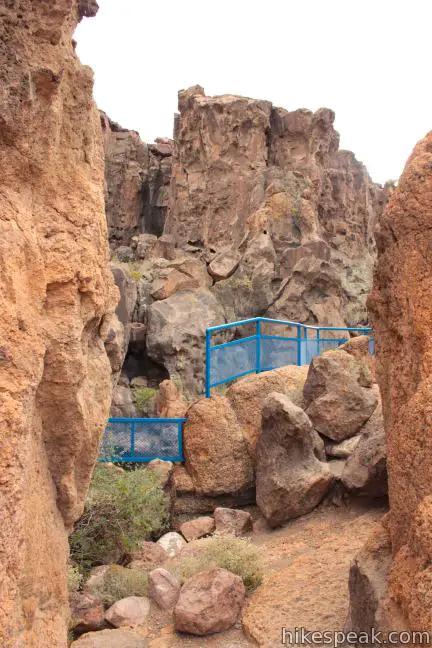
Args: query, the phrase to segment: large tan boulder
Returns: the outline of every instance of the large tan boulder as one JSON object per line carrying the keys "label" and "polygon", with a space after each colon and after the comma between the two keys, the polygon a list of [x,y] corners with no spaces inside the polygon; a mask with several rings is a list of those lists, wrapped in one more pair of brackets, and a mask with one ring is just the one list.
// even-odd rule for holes
{"label": "large tan boulder", "polygon": [[313,358],[309,370],[303,393],[305,410],[318,432],[335,441],[339,441],[355,435],[370,417],[377,406],[378,400],[376,391],[372,388],[373,382],[368,368],[362,360],[344,351],[338,350],[332,350]]}
{"label": "large tan boulder", "polygon": [[108,265],[107,232],[104,207],[104,164],[99,115],[92,98],[93,74],[89,67],[81,65],[73,48],[73,33],[82,15],[95,15],[97,3],[57,0],[47,3],[25,1],[2,3],[0,26],[0,66],[2,73],[0,100],[0,158],[1,162],[0,219],[0,518],[0,646],[21,645],[30,648],[66,647],[68,606],[66,576],[68,549],[67,535],[82,509],[109,409],[111,394],[111,369],[104,342],[112,343],[111,320],[118,296]]}
{"label": "large tan boulder", "polygon": [[203,636],[229,629],[237,621],[245,599],[245,587],[240,577],[224,569],[216,568],[201,573],[189,579],[182,588],[179,599],[174,609],[174,624],[177,631]]}
{"label": "large tan boulder", "polygon": [[256,498],[257,504],[270,526],[276,527],[291,519],[309,512],[321,501],[328,491],[333,481],[333,476],[327,464],[318,460],[315,454],[315,433],[311,422],[305,412],[290,401],[288,397],[277,393],[271,393],[267,399],[263,409],[263,429],[256,448]]}
{"label": "large tan boulder", "polygon": [[229,401],[243,430],[244,435],[248,443],[249,450],[254,457],[256,444],[261,430],[261,417],[263,405],[268,395],[272,392],[276,392],[288,395],[292,400],[296,399],[299,405],[302,398],[302,392],[308,371],[307,366],[300,367],[291,365],[277,369],[246,377],[233,384],[226,392],[226,397]]}
{"label": "large tan boulder", "polygon": [[219,495],[236,492],[251,486],[253,482],[253,472],[252,465],[243,431],[228,400],[218,395],[211,398],[203,398],[191,405],[187,413],[187,420],[184,426],[184,449],[186,468],[192,479],[196,492],[201,495]]}

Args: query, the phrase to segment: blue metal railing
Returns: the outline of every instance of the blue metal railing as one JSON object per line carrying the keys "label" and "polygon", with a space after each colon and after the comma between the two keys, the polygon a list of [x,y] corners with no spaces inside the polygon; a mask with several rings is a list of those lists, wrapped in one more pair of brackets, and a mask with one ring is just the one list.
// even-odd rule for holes
{"label": "blue metal railing", "polygon": [[[305,325],[297,322],[258,317],[211,327],[206,330],[206,397],[210,397],[211,388],[252,373],[257,373],[290,364],[299,365],[309,364],[313,358],[326,350],[337,347],[349,340],[351,331],[369,336],[373,330],[368,327],[338,327]],[[238,335],[246,330],[247,336],[212,344],[214,334],[233,333]],[[274,328],[283,327],[289,330],[287,335],[274,335]],[[370,353],[374,352],[373,338],[370,336]]]}
{"label": "blue metal railing", "polygon": [[186,419],[182,418],[109,418],[101,443],[99,461],[106,462],[148,462],[157,458],[169,461],[184,461],[183,449],[182,426]]}

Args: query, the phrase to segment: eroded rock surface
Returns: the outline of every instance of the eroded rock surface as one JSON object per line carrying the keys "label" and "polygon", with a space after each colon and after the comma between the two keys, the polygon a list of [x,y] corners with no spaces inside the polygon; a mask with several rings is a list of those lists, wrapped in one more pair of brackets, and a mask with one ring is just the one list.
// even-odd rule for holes
{"label": "eroded rock surface", "polygon": [[137,132],[123,128],[111,120],[102,111],[101,120],[104,137],[105,158],[106,162],[105,171],[106,187],[105,194],[107,218],[110,238],[115,247],[119,245],[129,245],[133,236],[141,231],[159,235],[163,232],[168,199],[168,193],[171,171],[172,141],[167,139],[160,139],[151,145],[143,143]]}
{"label": "eroded rock surface", "polygon": [[379,255],[374,280],[374,287],[369,303],[374,323],[377,354],[377,373],[382,399],[387,441],[387,462],[389,482],[390,516],[387,524],[390,534],[393,557],[389,584],[388,601],[396,606],[405,619],[406,627],[414,629],[427,629],[431,627],[431,617],[432,501],[432,474],[430,458],[432,451],[432,438],[430,431],[432,419],[431,386],[432,364],[431,346],[432,330],[432,306],[430,292],[432,277],[430,254],[432,246],[431,216],[432,212],[432,132],[415,147],[381,220],[377,241]]}
{"label": "eroded rock surface", "polygon": [[257,504],[271,527],[276,527],[291,519],[309,512],[320,502],[328,491],[333,481],[333,476],[327,464],[318,460],[315,454],[315,433],[311,422],[305,412],[291,402],[288,397],[277,393],[271,393],[263,408],[263,425],[256,451],[256,492]]}
{"label": "eroded rock surface", "polygon": [[104,343],[108,319],[115,309],[117,296],[107,262],[106,226],[103,196],[103,152],[99,116],[92,99],[92,71],[80,65],[73,49],[72,34],[80,17],[87,12],[75,1],[57,0],[47,3],[18,0],[0,7],[0,62],[2,91],[0,97],[0,163],[2,179],[0,189],[0,392],[0,556],[0,645],[8,648],[14,646],[66,648],[67,591],[66,586],[67,530],[81,513],[111,397],[111,369]]}
{"label": "eroded rock surface", "polygon": [[361,360],[342,350],[332,350],[313,358],[309,368],[308,376],[303,389],[305,410],[318,432],[335,441],[341,441],[355,435],[369,418],[377,407],[378,399],[377,393],[372,387],[372,378],[366,364]]}

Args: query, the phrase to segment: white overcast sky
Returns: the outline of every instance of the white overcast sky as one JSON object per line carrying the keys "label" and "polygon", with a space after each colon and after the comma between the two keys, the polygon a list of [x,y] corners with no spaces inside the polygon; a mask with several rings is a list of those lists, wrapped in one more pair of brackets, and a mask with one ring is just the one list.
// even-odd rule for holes
{"label": "white overcast sky", "polygon": [[432,0],[99,0],[100,8],[96,18],[83,20],[76,31],[77,51],[82,61],[93,68],[95,75],[95,97],[99,106],[124,127],[137,130],[145,141],[152,142],[156,136],[172,136],[173,115],[177,108],[177,90],[196,84],[202,85],[208,95],[236,94],[268,100],[289,110],[305,107],[314,110],[325,105],[336,112],[336,127],[341,136],[341,147],[352,150],[366,165],[373,179],[379,182],[398,178],[415,143],[432,128]]}

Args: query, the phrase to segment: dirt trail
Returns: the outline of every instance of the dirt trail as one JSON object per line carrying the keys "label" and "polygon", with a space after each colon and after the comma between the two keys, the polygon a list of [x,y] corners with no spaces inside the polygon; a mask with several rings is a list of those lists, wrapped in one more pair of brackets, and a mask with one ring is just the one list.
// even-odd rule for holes
{"label": "dirt trail", "polygon": [[264,582],[250,598],[243,614],[243,622],[248,638],[242,632],[241,623],[229,632],[204,638],[182,637],[174,633],[169,616],[153,610],[144,633],[150,639],[148,648],[245,648],[258,645],[264,648],[281,648],[281,628],[305,627],[310,630],[340,630],[344,627],[348,605],[347,579],[350,562],[367,538],[375,524],[386,511],[382,506],[373,507],[355,501],[348,506],[336,507],[325,504],[308,515],[291,522],[283,528],[273,531],[268,529],[262,517],[257,519],[251,541],[262,548],[265,571]]}

